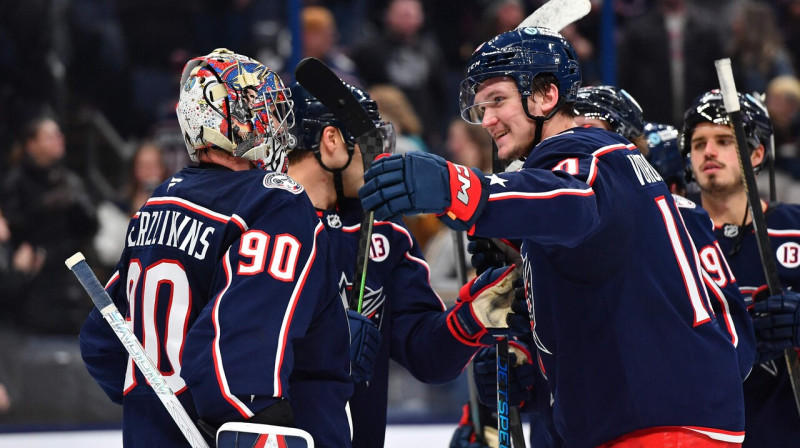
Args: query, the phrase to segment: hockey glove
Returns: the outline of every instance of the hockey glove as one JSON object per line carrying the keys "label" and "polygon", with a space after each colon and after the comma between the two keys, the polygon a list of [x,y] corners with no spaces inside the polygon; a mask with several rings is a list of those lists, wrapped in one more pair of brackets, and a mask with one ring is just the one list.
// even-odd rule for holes
{"label": "hockey glove", "polygon": [[467,250],[471,255],[471,264],[478,275],[482,273],[489,268],[496,268],[516,263],[519,264],[520,256],[520,241],[492,239],[469,236],[469,242],[467,246]]}
{"label": "hockey glove", "polygon": [[348,310],[347,312],[351,336],[350,356],[351,364],[351,377],[355,383],[370,381],[373,372],[374,364],[376,358],[382,341],[382,336],[380,331],[374,323],[367,317],[353,310]]}
{"label": "hockey glove", "polygon": [[[509,372],[508,385],[509,389],[508,404],[514,406],[521,406],[530,399],[535,379],[535,368],[531,361],[532,357],[527,345],[515,339],[509,341],[509,364],[513,366]],[[495,347],[487,347],[478,351],[473,360],[474,378],[478,394],[478,399],[482,404],[492,408],[497,408],[497,351]]]}
{"label": "hockey glove", "polygon": [[753,307],[754,316],[753,321],[757,339],[757,348],[760,362],[779,357],[784,349],[800,347],[800,294],[785,289],[782,294],[769,296],[766,300],[757,301]]}
{"label": "hockey glove", "polygon": [[433,213],[439,215],[447,214],[450,219],[442,221],[456,230],[468,230],[477,218],[488,200],[488,191],[482,187],[483,175],[478,171],[448,162],[436,155],[418,152],[413,152],[405,155],[394,155],[376,160],[364,175],[365,183],[358,191],[364,210],[374,210],[376,220],[385,220],[403,214]]}
{"label": "hockey glove", "polygon": [[[487,441],[487,444],[482,444],[477,441],[474,429],[474,424],[471,417],[471,411],[470,404],[468,403],[462,407],[462,416],[450,442],[449,448],[488,448],[492,446],[497,447],[498,438],[497,433],[497,428],[492,426],[483,426],[483,439]],[[487,408],[483,406],[479,406],[479,408],[481,422],[496,422],[498,417],[494,414]],[[490,441],[494,441],[494,445],[489,444]]]}
{"label": "hockey glove", "polygon": [[[520,270],[513,265],[509,267],[490,269],[472,280],[461,288],[455,306],[447,316],[448,327],[457,339],[468,345],[481,346],[488,346],[496,343],[495,338],[488,332],[487,328],[508,328],[507,317],[513,313],[512,306],[515,296],[515,283],[520,274]],[[515,334],[507,331],[506,333]]]}

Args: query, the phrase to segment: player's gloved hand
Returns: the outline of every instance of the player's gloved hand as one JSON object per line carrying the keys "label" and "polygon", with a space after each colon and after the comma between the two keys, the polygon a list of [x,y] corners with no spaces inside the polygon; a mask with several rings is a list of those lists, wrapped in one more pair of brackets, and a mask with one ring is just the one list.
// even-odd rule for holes
{"label": "player's gloved hand", "polygon": [[[483,426],[483,440],[487,441],[492,440],[496,441],[494,445],[487,444],[483,444],[477,441],[474,429],[474,424],[472,420],[470,404],[468,403],[462,407],[462,416],[450,442],[449,448],[489,448],[492,446],[497,447],[498,436],[497,435],[497,429],[491,426]],[[481,411],[481,422],[496,422],[496,415],[492,415],[486,408],[481,406],[480,413]]]}
{"label": "player's gloved hand", "polygon": [[492,239],[472,236],[468,236],[469,242],[467,246],[467,250],[471,255],[471,264],[478,275],[482,273],[489,268],[495,268],[507,265],[516,264],[520,264],[520,241]]}
{"label": "player's gloved hand", "polygon": [[382,336],[380,331],[376,325],[367,317],[353,310],[347,310],[348,319],[350,327],[351,342],[350,349],[351,371],[351,377],[355,383],[370,381],[373,371],[374,365],[382,340]]}
{"label": "player's gloved hand", "polygon": [[514,282],[514,298],[511,304],[511,313],[507,315],[506,319],[509,329],[509,335],[518,336],[528,334],[532,331],[530,314],[529,309],[529,304],[526,298],[522,276]]}
{"label": "player's gloved hand", "polygon": [[763,300],[757,301],[753,307],[753,322],[757,340],[758,362],[764,362],[779,357],[786,348],[800,347],[800,294],[784,289],[781,294],[772,295]]}
{"label": "player's gloved hand", "polygon": [[450,219],[442,221],[456,230],[469,230],[488,199],[488,192],[482,185],[484,178],[480,171],[451,163],[436,155],[419,152],[413,152],[403,155],[394,155],[376,160],[364,175],[365,184],[358,191],[364,210],[374,210],[376,219],[385,220],[403,214],[434,213],[438,215],[447,214]]}
{"label": "player's gloved hand", "polygon": [[[512,338],[509,342],[509,363],[512,367],[509,371],[508,386],[509,390],[508,403],[513,406],[522,406],[524,402],[530,399],[535,379],[535,369],[530,351],[525,343]],[[473,360],[474,378],[479,400],[482,404],[492,408],[497,408],[497,352],[496,347],[487,347],[478,351]]]}
{"label": "player's gloved hand", "polygon": [[[512,306],[515,296],[515,284],[520,275],[520,270],[514,265],[507,267],[490,269],[461,287],[455,306],[450,312],[447,317],[448,326],[453,334],[465,344],[479,346],[488,346],[496,343],[495,338],[488,332],[487,328],[508,328],[507,316],[513,313]],[[527,316],[527,305],[525,316]],[[514,335],[510,330],[508,333]]]}

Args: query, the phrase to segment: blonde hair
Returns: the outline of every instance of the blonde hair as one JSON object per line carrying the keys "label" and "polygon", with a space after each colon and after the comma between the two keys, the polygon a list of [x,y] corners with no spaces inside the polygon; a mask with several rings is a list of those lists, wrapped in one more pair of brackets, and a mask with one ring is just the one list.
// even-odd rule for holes
{"label": "blonde hair", "polygon": [[328,29],[336,30],[336,25],[334,17],[330,10],[328,8],[321,6],[308,6],[303,8],[301,18],[303,29],[307,31],[318,31]]}
{"label": "blonde hair", "polygon": [[399,127],[399,133],[411,135],[421,135],[423,130],[420,120],[407,97],[400,89],[394,86],[386,84],[375,85],[368,89],[369,96],[377,103],[381,116],[388,121],[391,121],[395,126]]}
{"label": "blonde hair", "polygon": [[768,97],[775,95],[785,95],[791,97],[796,101],[800,102],[800,81],[795,76],[787,75],[775,77],[768,85],[766,93]]}

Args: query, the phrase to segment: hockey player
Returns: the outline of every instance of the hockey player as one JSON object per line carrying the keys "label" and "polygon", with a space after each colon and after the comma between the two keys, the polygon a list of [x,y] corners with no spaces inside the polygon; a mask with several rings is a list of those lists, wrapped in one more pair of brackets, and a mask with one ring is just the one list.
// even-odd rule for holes
{"label": "hockey player", "polygon": [[[254,60],[222,48],[187,62],[181,77],[177,116],[191,159],[200,164],[182,169],[158,187],[129,223],[124,250],[106,289],[191,417],[199,419],[211,435],[225,422],[248,422],[300,428],[311,434],[319,447],[350,447],[350,430],[345,405],[353,390],[349,375],[349,338],[346,314],[338,298],[327,236],[303,188],[284,173],[293,116],[289,91],[276,73]],[[123,436],[125,447],[181,447],[189,445],[107,324],[95,308],[83,325],[79,343],[88,370],[114,402],[124,405]],[[256,95],[246,99],[246,91]]]}
{"label": "hockey player", "polygon": [[[464,286],[455,306],[448,310],[429,284],[429,269],[413,236],[400,220],[375,222],[369,259],[362,314],[378,327],[382,336],[371,379],[354,375],[355,391],[350,403],[353,422],[353,447],[383,447],[385,437],[389,365],[390,358],[408,369],[418,380],[428,383],[441,383],[455,380],[479,347],[496,343],[485,327],[491,314],[496,323],[503,322],[510,311],[510,299],[513,295],[513,281],[518,275],[518,270],[503,268],[490,271]],[[327,230],[337,263],[336,279],[342,300],[346,303],[350,297],[363,210],[357,197],[358,188],[363,184],[362,153],[353,136],[331,113],[328,109],[297,83],[292,89],[297,123],[295,128],[296,146],[290,154],[289,174],[305,188]],[[350,86],[350,90],[372,117],[376,125],[386,129],[389,125],[381,121],[376,104],[363,90]],[[387,147],[393,146],[393,134],[386,131]],[[507,297],[500,308],[491,301]]]}
{"label": "hockey player", "polygon": [[[800,435],[800,422],[782,349],[799,346],[800,315],[797,311],[800,295],[789,290],[753,305],[753,294],[764,289],[766,282],[759,254],[737,151],[735,134],[731,129],[720,92],[713,89],[698,97],[685,113],[681,141],[682,153],[690,157],[692,174],[699,186],[702,205],[713,221],[715,234],[743,294],[757,313],[754,318],[758,354],[757,363],[744,384],[745,416],[747,436],[744,445],[754,447],[797,445]],[[761,201],[781,284],[785,288],[800,288],[800,264],[795,256],[800,251],[800,206]],[[759,168],[766,158],[765,144],[771,140],[772,126],[764,106],[751,95],[740,95],[739,99],[752,165]]]}
{"label": "hockey player", "polygon": [[[678,131],[672,126],[644,122],[642,111],[635,99],[621,89],[611,86],[580,87],[575,105],[576,122],[585,126],[597,127],[618,133],[630,141],[639,141],[648,160],[666,182],[671,191],[705,269],[702,273],[718,324],[737,349],[740,371],[743,380],[751,371],[755,353],[755,342],[752,327],[752,320],[746,309],[743,297],[716,240],[711,220],[705,211],[681,195],[685,190],[685,167],[678,145]],[[513,376],[527,382],[513,387],[520,399],[526,399],[525,408],[531,415],[531,445],[539,447],[561,447],[559,437],[550,430],[552,424],[549,390],[533,384],[538,378],[527,373],[527,363],[511,370]],[[493,366],[494,353],[489,348],[479,351],[474,360],[476,373],[475,378],[480,399],[488,405],[493,405],[493,398],[487,394],[489,385],[495,381],[496,370]],[[501,258],[491,254],[481,254],[483,259],[497,259]],[[533,394],[524,391],[533,389]]]}
{"label": "hockey player", "polygon": [[744,438],[744,417],[741,381],[734,347],[715,322],[700,274],[698,258],[667,187],[633,144],[618,135],[601,129],[576,127],[572,108],[581,79],[579,63],[572,47],[561,35],[545,28],[524,28],[504,33],[481,45],[473,54],[461,90],[462,117],[483,125],[496,141],[501,159],[526,158],[520,171],[487,176],[426,153],[387,157],[375,162],[365,175],[366,183],[359,193],[365,208],[374,210],[378,220],[402,213],[436,212],[447,225],[478,236],[522,239],[523,270],[538,360],[553,394],[554,427],[568,446],[661,446],[691,441],[700,447],[738,446]]}

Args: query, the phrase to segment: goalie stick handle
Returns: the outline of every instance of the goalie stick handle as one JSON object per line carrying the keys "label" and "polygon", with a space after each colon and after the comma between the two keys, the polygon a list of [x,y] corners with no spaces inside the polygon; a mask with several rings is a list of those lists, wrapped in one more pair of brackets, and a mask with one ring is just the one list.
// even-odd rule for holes
{"label": "goalie stick handle", "polygon": [[[720,88],[725,108],[728,114],[736,136],[737,152],[744,178],[748,201],[758,245],[759,253],[764,271],[770,295],[781,294],[781,286],[776,264],[768,233],[766,222],[756,184],[754,170],[751,163],[744,129],[738,96],[732,72],[730,59],[726,58],[715,61],[716,68],[720,84]],[[800,360],[794,348],[784,349],[784,356],[797,409],[800,415]]]}
{"label": "goalie stick handle", "polygon": [[79,281],[105,319],[109,324],[127,351],[187,440],[193,448],[210,448],[174,393],[169,387],[163,377],[148,356],[102,285],[86,262],[82,253],[78,252],[67,259],[65,263]]}

